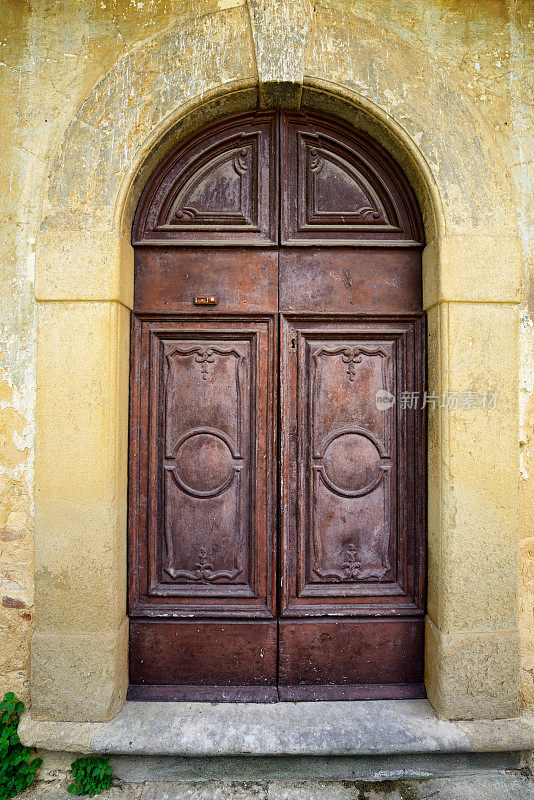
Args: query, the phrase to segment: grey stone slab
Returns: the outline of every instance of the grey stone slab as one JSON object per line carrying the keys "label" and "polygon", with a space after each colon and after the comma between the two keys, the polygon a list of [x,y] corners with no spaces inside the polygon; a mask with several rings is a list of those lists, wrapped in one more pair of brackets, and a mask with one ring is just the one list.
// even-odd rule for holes
{"label": "grey stone slab", "polygon": [[[224,781],[196,782],[164,782],[128,783],[115,786],[100,795],[101,800],[380,800],[385,797],[389,800],[482,800],[534,800],[534,782],[532,778],[515,773],[480,774],[423,780],[380,781],[376,782],[348,781],[339,782],[309,781],[230,782]],[[66,800],[71,797],[66,790],[68,781],[38,782],[19,796],[22,800]]]}
{"label": "grey stone slab", "polygon": [[66,723],[34,721],[28,713],[24,714],[19,729],[24,744],[51,751],[84,752],[141,755],[168,755],[194,757],[248,755],[264,756],[277,755],[361,755],[438,752],[488,752],[525,751],[534,749],[534,718],[526,715],[513,719],[494,721],[453,722],[438,719],[427,700],[400,700],[396,701],[368,701],[264,704],[128,702],[112,721],[100,723]]}
{"label": "grey stone slab", "polygon": [[[303,782],[291,784],[274,782],[268,784],[267,800],[380,800],[385,797],[389,800],[460,800],[533,800],[534,785],[531,780],[520,776],[503,774],[490,776],[480,775],[449,779],[440,779],[425,781],[390,781],[372,784],[359,782],[338,784],[318,782]],[[150,800],[156,800],[155,796]]]}
{"label": "grey stone slab", "polygon": [[[17,800],[72,800],[73,796],[66,790],[72,779],[64,779],[53,781],[37,781],[25,791],[17,795]],[[117,784],[99,795],[100,800],[140,800],[144,788],[144,784]]]}
{"label": "grey stone slab", "polygon": [[340,756],[330,757],[302,756],[185,758],[165,757],[115,756],[111,758],[115,777],[126,782],[156,781],[205,781],[220,780],[229,781],[302,780],[386,780],[413,778],[446,777],[453,775],[463,775],[477,772],[518,769],[520,765],[520,753],[490,753],[456,754],[433,754],[385,756]]}
{"label": "grey stone slab", "polygon": [[250,782],[239,783],[231,782],[212,782],[200,784],[182,783],[170,782],[172,783],[146,783],[141,796],[141,800],[267,800],[268,788],[266,784]]}

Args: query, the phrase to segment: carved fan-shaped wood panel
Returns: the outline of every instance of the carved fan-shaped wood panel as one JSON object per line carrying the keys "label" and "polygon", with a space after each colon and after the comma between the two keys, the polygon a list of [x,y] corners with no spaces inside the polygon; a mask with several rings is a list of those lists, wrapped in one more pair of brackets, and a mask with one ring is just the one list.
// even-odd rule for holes
{"label": "carved fan-shaped wood panel", "polygon": [[328,121],[321,115],[306,112],[297,114],[288,113],[283,116],[281,149],[285,171],[282,182],[282,208],[281,239],[283,244],[329,244],[420,245],[423,240],[419,217],[413,195],[400,169],[389,155],[364,134],[337,122]]}
{"label": "carved fan-shaped wood panel", "polygon": [[[288,245],[397,245],[418,247],[424,241],[419,214],[414,196],[400,168],[384,150],[363,133],[313,112],[295,113],[260,112],[236,116],[214,124],[189,138],[167,157],[153,175],[141,197],[133,229],[133,245],[270,245],[278,243],[278,183],[281,191],[280,243]],[[280,169],[277,163],[280,141]]]}
{"label": "carved fan-shaped wood panel", "polygon": [[276,189],[277,155],[276,114],[259,114],[241,115],[214,125],[200,136],[194,135],[163,162],[150,181],[142,196],[133,231],[134,245],[173,244],[269,244],[277,241],[277,193]]}

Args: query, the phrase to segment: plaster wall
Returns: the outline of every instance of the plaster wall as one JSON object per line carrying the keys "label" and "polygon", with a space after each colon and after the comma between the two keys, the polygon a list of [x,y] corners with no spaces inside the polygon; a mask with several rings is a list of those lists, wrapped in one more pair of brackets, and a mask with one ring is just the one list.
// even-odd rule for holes
{"label": "plaster wall", "polygon": [[[532,194],[531,90],[527,82],[534,4],[517,0],[451,0],[278,2],[274,0],[115,0],[43,1],[3,0],[0,40],[1,165],[0,334],[0,688],[30,698],[29,661],[34,612],[34,468],[37,464],[37,630],[33,638],[33,704],[36,715],[69,719],[103,719],[118,711],[126,688],[125,523],[128,310],[132,301],[132,252],[127,240],[135,203],[152,167],[176,141],[208,117],[258,105],[300,103],[340,114],[371,133],[397,157],[418,193],[426,224],[425,295],[430,335],[429,383],[431,391],[498,390],[500,403],[492,411],[454,412],[443,409],[430,413],[428,658],[427,685],[434,704],[444,716],[505,716],[517,711],[518,626],[517,554],[520,574],[521,692],[524,703],[534,702],[534,555],[532,454],[534,431],[534,384],[531,198]],[[460,674],[466,691],[457,692]]]}

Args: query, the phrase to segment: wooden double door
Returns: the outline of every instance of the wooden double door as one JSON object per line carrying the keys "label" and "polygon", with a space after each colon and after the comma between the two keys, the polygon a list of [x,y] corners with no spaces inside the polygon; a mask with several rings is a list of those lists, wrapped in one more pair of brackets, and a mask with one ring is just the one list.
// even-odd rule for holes
{"label": "wooden double door", "polygon": [[397,164],[369,138],[332,119],[310,112],[280,114],[275,111],[241,115],[215,123],[186,140],[156,170],[142,195],[134,224],[135,286],[131,360],[129,542],[130,697],[139,699],[284,700],[423,696],[423,621],[425,578],[425,520],[424,319],[421,308],[421,223],[413,195]]}

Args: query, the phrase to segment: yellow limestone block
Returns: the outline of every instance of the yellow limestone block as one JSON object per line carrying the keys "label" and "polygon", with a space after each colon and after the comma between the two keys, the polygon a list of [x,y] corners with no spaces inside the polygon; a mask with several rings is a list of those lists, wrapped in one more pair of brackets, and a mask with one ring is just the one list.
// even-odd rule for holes
{"label": "yellow limestone block", "polygon": [[131,308],[133,304],[133,249],[127,237],[118,235],[114,232],[58,230],[40,231],[36,241],[35,294],[37,300],[116,300]]}
{"label": "yellow limestone block", "polygon": [[125,617],[126,571],[127,447],[129,329],[129,311],[118,303],[39,303],[38,342],[36,472],[37,476],[36,565],[36,588],[37,624],[39,629],[64,633],[116,631]]}

